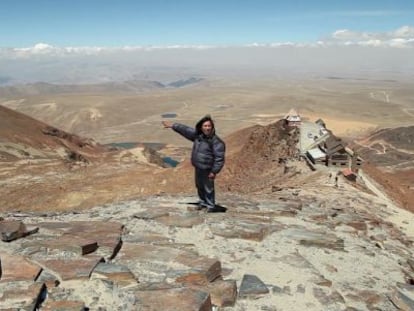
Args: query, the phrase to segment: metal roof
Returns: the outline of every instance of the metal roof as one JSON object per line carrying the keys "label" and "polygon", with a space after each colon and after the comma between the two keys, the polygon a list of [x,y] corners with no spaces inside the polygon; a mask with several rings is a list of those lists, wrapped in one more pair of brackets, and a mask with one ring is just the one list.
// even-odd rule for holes
{"label": "metal roof", "polygon": [[307,151],[312,158],[314,159],[325,158],[326,156],[327,155],[318,148],[314,148],[312,149],[311,149]]}

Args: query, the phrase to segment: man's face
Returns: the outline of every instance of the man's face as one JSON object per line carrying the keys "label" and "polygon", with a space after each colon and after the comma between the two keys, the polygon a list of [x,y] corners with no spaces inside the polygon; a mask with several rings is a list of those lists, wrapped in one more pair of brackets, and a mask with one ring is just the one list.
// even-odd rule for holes
{"label": "man's face", "polygon": [[202,125],[201,129],[204,135],[209,136],[212,132],[212,125],[211,121],[205,121]]}

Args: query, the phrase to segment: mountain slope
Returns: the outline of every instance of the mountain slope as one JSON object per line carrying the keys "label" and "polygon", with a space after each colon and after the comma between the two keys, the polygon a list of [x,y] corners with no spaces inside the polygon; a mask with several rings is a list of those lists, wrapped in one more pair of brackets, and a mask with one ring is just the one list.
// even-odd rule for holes
{"label": "mountain slope", "polygon": [[57,129],[23,114],[17,112],[5,107],[0,106],[0,160],[7,160],[30,159],[53,159],[79,160],[87,162],[91,159],[96,158],[103,152],[107,150],[104,146],[99,145],[92,140],[83,138]]}
{"label": "mountain slope", "polygon": [[365,170],[382,186],[385,192],[404,207],[413,211],[414,195],[414,126],[381,129],[355,142],[355,149],[369,164],[365,166]]}

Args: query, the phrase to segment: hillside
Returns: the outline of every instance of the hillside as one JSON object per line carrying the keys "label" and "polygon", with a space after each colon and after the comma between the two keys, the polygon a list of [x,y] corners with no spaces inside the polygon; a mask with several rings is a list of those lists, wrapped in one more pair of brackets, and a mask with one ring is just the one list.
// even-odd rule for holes
{"label": "hillside", "polygon": [[33,160],[46,159],[61,159],[69,161],[79,161],[88,162],[101,156],[107,149],[90,139],[83,138],[66,132],[50,126],[25,115],[14,111],[0,105],[0,158],[4,161],[13,161],[21,159]]}
{"label": "hillside", "polygon": [[[287,128],[284,127],[284,122],[281,120],[265,126],[257,125],[244,130],[240,133],[232,135],[226,140],[229,146],[229,154],[227,158],[227,163],[224,173],[225,184],[231,191],[252,192],[263,191],[281,183],[282,179],[286,178],[291,172],[288,173],[288,161],[295,161],[296,153],[296,145],[298,138],[298,134],[295,129]],[[232,146],[239,146],[233,150]]]}
{"label": "hillside", "polygon": [[2,210],[69,210],[89,207],[96,204],[110,202],[118,198],[135,196],[139,194],[152,193],[157,186],[157,182],[151,187],[153,180],[150,175],[162,167],[162,160],[157,153],[145,146],[140,145],[128,150],[103,146],[91,139],[81,137],[64,131],[7,108],[0,106],[0,197],[2,197]]}
{"label": "hillside", "polygon": [[406,208],[413,211],[414,195],[414,126],[406,126],[408,127],[387,128],[378,130],[367,136],[360,139],[355,142],[355,148],[360,155],[371,164],[366,166],[366,171],[375,178],[375,179],[382,187],[385,192]]}

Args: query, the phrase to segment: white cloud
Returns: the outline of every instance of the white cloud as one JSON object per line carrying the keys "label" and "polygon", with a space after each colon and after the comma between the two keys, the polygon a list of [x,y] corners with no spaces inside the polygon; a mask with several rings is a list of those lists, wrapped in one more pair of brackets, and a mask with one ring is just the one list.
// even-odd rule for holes
{"label": "white cloud", "polygon": [[182,49],[201,50],[212,49],[226,46],[192,45],[179,45],[157,46],[132,46],[110,47],[60,47],[54,46],[44,43],[38,43],[31,47],[19,48],[0,48],[0,58],[29,58],[33,56],[45,55],[50,56],[63,57],[77,55],[83,56],[93,55],[112,54],[122,52],[151,51],[160,50],[173,50]]}
{"label": "white cloud", "polygon": [[[295,42],[278,42],[264,43],[256,42],[238,47],[250,48],[274,48],[295,47],[299,48],[314,47],[337,47],[346,46],[379,47],[402,48],[414,48],[414,27],[406,25],[394,30],[386,32],[360,32],[347,29],[340,29],[335,31],[327,37],[314,42],[305,42],[301,43]],[[184,50],[188,51],[195,50],[217,50],[236,47],[238,46],[227,46],[223,45],[219,46],[209,45],[180,45],[158,46],[133,46],[111,47],[59,47],[44,43],[38,43],[31,47],[21,48],[0,48],[0,59],[29,59],[33,57],[52,56],[57,58],[61,57],[68,58],[80,56],[111,55],[120,55],[120,53],[126,53],[132,55],[144,51],[177,51]]]}
{"label": "white cloud", "polygon": [[414,27],[410,26],[403,26],[393,31],[385,32],[358,32],[345,29],[338,30],[332,33],[331,36],[324,40],[323,40],[326,44],[333,45],[353,45],[381,47],[386,47],[403,48],[414,47],[413,41],[414,37]]}
{"label": "white cloud", "polygon": [[392,36],[402,38],[414,38],[414,27],[408,26],[404,26],[396,30],[392,33]]}

